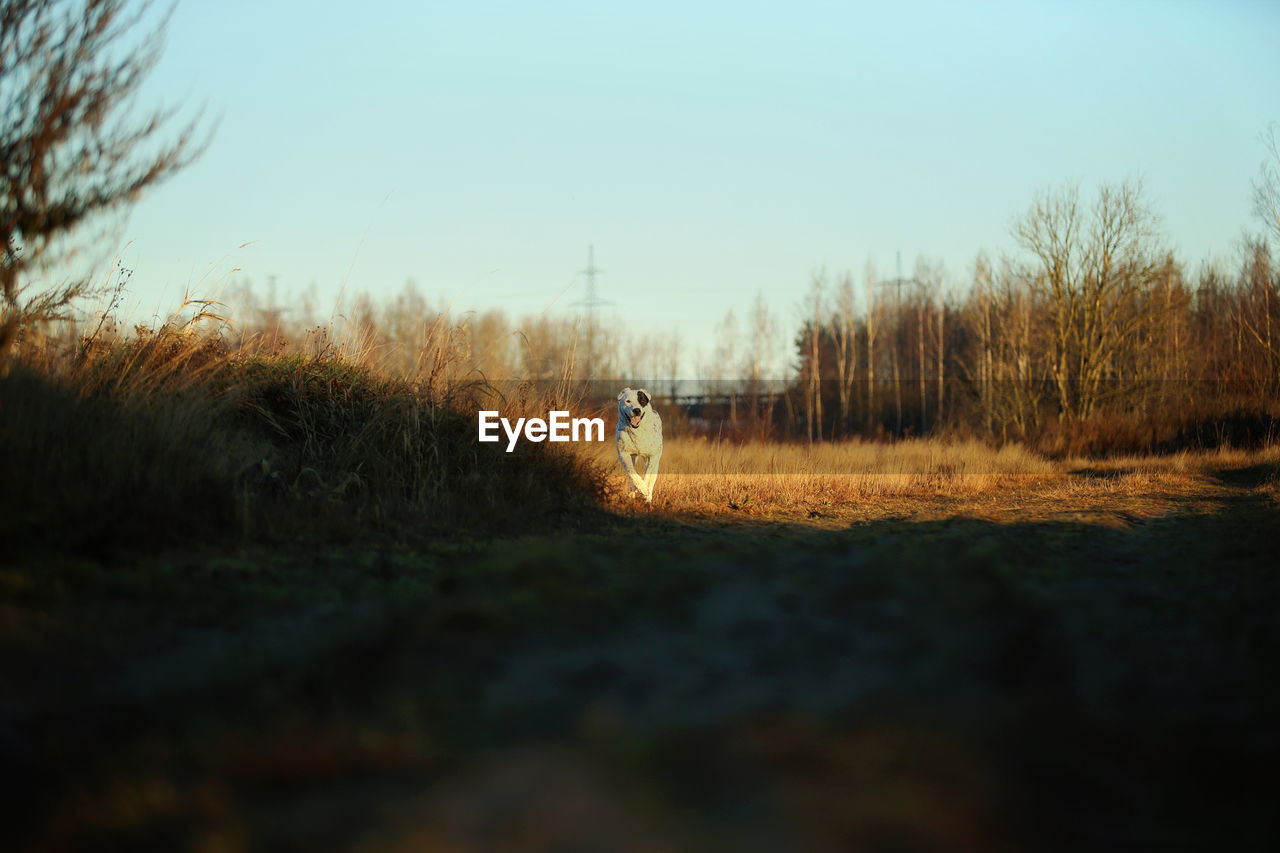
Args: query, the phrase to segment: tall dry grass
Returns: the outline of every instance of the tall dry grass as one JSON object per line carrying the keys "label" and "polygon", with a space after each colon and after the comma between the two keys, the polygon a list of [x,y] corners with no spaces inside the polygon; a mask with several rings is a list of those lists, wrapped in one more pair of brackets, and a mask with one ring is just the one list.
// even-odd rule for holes
{"label": "tall dry grass", "polygon": [[[698,438],[668,439],[661,462],[656,505],[669,510],[755,509],[764,512],[831,506],[893,496],[944,495],[980,495],[1008,485],[1022,487],[1059,475],[1061,466],[1017,444],[996,448],[974,441],[909,440],[888,444],[853,441],[812,445],[755,441],[739,443]],[[611,441],[584,451],[596,465],[617,470],[618,466]],[[625,485],[619,473],[612,478],[614,501],[625,504]]]}
{"label": "tall dry grass", "polygon": [[[378,368],[375,351],[309,336],[294,344],[236,332],[209,302],[188,301],[178,313],[153,327],[137,327],[127,334],[101,322],[83,336],[56,329],[27,329],[8,373],[0,381],[0,540],[15,546],[97,549],[244,537],[341,538],[379,533],[408,538],[448,530],[516,529],[589,512],[601,490],[601,472],[556,445],[523,445],[513,454],[476,442],[475,410],[503,395],[482,377],[449,368],[463,357],[450,348],[445,328],[412,377]],[[569,393],[567,384],[551,382],[525,390],[517,405],[533,409]]]}
{"label": "tall dry grass", "polygon": [[1220,500],[1235,478],[1280,500],[1280,447],[1252,450],[1223,448],[1161,456],[1120,456],[1103,460],[1084,458],[1051,459],[1021,445],[990,446],[979,442],[921,439],[882,444],[857,441],[809,445],[761,442],[740,443],[681,437],[666,441],[653,505],[649,506],[629,497],[611,442],[581,449],[595,464],[610,470],[608,499],[610,507],[701,516],[748,515],[781,519],[825,518],[852,519],[870,515],[975,513],[1010,520],[1078,513],[1160,514],[1178,504]]}

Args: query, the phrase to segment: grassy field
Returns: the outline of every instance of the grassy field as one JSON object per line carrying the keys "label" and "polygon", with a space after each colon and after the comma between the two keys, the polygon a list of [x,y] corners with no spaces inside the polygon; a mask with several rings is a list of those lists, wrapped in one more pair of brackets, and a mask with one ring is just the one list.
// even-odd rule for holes
{"label": "grassy field", "polygon": [[1277,839],[1271,771],[1280,755],[1280,630],[1276,551],[1280,528],[1280,449],[1099,460],[1048,460],[1022,448],[936,442],[802,446],[671,440],[653,505],[627,499],[608,444],[567,454],[545,444],[489,453],[477,446],[459,387],[449,401],[334,358],[229,353],[201,340],[161,334],[60,365],[20,365],[0,381],[0,766],[5,767],[0,847],[7,850],[999,850],[1272,849]]}

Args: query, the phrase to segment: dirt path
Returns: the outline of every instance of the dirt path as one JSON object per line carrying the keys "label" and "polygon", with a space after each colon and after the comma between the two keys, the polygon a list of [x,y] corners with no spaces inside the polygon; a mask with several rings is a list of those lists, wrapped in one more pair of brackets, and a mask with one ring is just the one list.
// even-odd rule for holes
{"label": "dirt path", "polygon": [[494,543],[454,543],[426,553],[397,550],[180,555],[113,565],[69,561],[8,569],[0,748],[13,780],[7,799],[24,842],[42,848],[219,846],[223,849],[907,849],[911,850],[1265,848],[1276,839],[1267,774],[1279,756],[1280,694],[1272,684],[1280,659],[1276,546],[1280,520],[1274,470],[1255,465],[1129,488],[1122,473],[1083,471],[1064,481],[970,500],[941,495],[775,520],[730,515],[622,518],[610,529]]}

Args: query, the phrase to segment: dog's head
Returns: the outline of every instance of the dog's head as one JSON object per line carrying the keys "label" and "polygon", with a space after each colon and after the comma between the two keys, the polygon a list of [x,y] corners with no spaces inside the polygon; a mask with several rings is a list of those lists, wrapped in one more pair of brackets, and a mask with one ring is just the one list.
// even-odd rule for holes
{"label": "dog's head", "polygon": [[617,396],[620,422],[628,424],[634,429],[639,427],[650,409],[651,397],[644,389],[632,389],[628,387],[623,389]]}

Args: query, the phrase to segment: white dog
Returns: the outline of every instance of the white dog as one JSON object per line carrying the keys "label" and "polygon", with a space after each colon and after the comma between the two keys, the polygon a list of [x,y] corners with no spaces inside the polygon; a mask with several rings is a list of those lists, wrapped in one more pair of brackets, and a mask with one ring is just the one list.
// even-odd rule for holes
{"label": "white dog", "polygon": [[[617,396],[619,413],[616,431],[616,441],[619,460],[628,479],[628,493],[634,498],[638,492],[651,502],[663,448],[662,423],[657,411],[652,408],[650,395],[643,389],[634,390],[628,387],[623,389]],[[645,472],[642,479],[635,466],[637,457],[645,460]]]}

